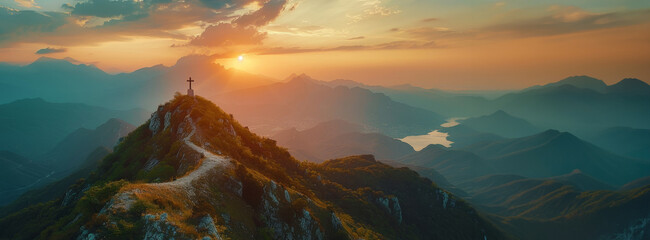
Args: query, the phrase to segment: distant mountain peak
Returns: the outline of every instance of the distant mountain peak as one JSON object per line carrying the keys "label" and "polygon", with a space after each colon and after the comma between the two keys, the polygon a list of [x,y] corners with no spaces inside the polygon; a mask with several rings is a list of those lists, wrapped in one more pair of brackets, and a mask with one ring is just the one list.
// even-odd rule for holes
{"label": "distant mountain peak", "polygon": [[561,144],[585,143],[583,141],[574,135],[568,132],[564,132],[557,130],[553,129],[549,129],[545,131],[535,135],[530,136],[529,138],[535,139],[535,138],[546,141],[549,143],[553,142]]}
{"label": "distant mountain peak", "polygon": [[589,76],[581,75],[579,76],[571,76],[563,79],[559,81],[550,83],[540,86],[539,85],[524,89],[524,91],[528,90],[544,88],[553,88],[557,87],[564,88],[568,85],[576,88],[580,88],[593,90],[599,92],[604,92],[608,86],[603,81]]}
{"label": "distant mountain peak", "polygon": [[61,64],[77,66],[77,65],[88,66],[93,66],[94,68],[94,65],[90,64],[84,64],[84,63],[69,57],[68,57],[61,59],[43,56],[41,57],[40,57],[29,65],[51,64],[53,63],[56,64]]}
{"label": "distant mountain peak", "polygon": [[123,128],[130,129],[134,129],[135,127],[125,121],[122,120],[117,118],[112,118],[108,120],[108,121],[101,125],[96,128],[97,130],[110,129],[119,129]]}
{"label": "distant mountain peak", "polygon": [[35,98],[28,98],[16,100],[11,103],[48,103],[43,98],[37,97]]}
{"label": "distant mountain peak", "polygon": [[608,91],[616,93],[635,94],[650,94],[650,85],[644,81],[634,78],[625,78],[617,83],[612,85],[608,87]]}
{"label": "distant mountain peak", "polygon": [[500,109],[496,111],[492,114],[490,115],[497,116],[511,116],[511,115],[504,111]]}
{"label": "distant mountain peak", "polygon": [[570,85],[581,88],[585,88],[590,89],[601,92],[604,91],[607,86],[603,81],[589,76],[582,75],[580,76],[572,76],[552,84],[553,85],[557,86],[562,85]]}
{"label": "distant mountain peak", "polygon": [[545,131],[540,134],[541,135],[557,135],[561,133],[561,132],[555,129],[549,129]]}
{"label": "distant mountain peak", "polygon": [[582,174],[582,171],[579,169],[575,169],[569,174]]}
{"label": "distant mountain peak", "polygon": [[539,129],[526,120],[512,115],[502,110],[498,110],[492,114],[458,120],[459,123],[480,132],[492,133],[500,136],[509,137],[519,137],[528,136],[539,132]]}
{"label": "distant mountain peak", "polygon": [[288,77],[287,78],[287,82],[305,82],[314,83],[318,81],[314,79],[308,75],[304,73],[302,73],[298,75],[294,73],[293,73]]}
{"label": "distant mountain peak", "polygon": [[637,85],[641,85],[645,86],[649,85],[645,82],[639,79],[635,78],[625,78],[617,83],[617,84],[632,85],[632,84]]}
{"label": "distant mountain peak", "polygon": [[440,144],[430,144],[428,145],[419,152],[437,151],[445,151],[449,150],[448,148]]}
{"label": "distant mountain peak", "polygon": [[31,63],[44,62],[50,62],[55,61],[64,62],[68,62],[68,61],[61,59],[59,59],[43,56],[41,57],[40,57],[33,62]]}

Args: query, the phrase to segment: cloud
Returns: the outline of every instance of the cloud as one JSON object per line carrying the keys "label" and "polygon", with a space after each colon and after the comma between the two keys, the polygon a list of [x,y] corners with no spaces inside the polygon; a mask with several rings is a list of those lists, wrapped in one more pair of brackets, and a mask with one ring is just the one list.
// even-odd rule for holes
{"label": "cloud", "polygon": [[577,7],[569,6],[552,6],[547,10],[547,14],[541,17],[513,22],[509,22],[493,25],[482,29],[482,32],[502,34],[507,34],[526,37],[539,36],[548,36],[600,29],[638,24],[650,21],[650,9],[601,13],[588,12]]}
{"label": "cloud", "polygon": [[40,8],[35,2],[34,0],[14,0],[17,4],[23,7],[30,8]]}
{"label": "cloud", "polygon": [[91,16],[103,18],[107,18],[121,16],[127,16],[136,14],[136,13],[144,10],[143,8],[152,3],[151,1],[143,1],[139,2],[131,0],[88,0],[90,1],[77,3],[73,6],[64,4],[64,8],[71,9],[71,14],[81,16]]}
{"label": "cloud", "polygon": [[329,31],[329,29],[327,29],[321,26],[313,25],[300,26],[288,25],[268,25],[270,26],[265,26],[264,29],[270,31],[277,33],[281,33],[295,35],[312,35],[320,33],[324,31]]}
{"label": "cloud", "polygon": [[199,0],[199,1],[203,6],[214,9],[233,8],[239,8],[243,6],[247,5],[253,2],[256,2],[256,0]]}
{"label": "cloud", "polygon": [[[168,0],[116,1],[94,0],[78,2],[74,5],[62,5],[68,12],[40,12],[24,10],[20,11],[0,6],[0,46],[19,42],[30,43],[42,43],[63,46],[69,46],[111,41],[121,41],[131,39],[136,36],[158,37],[185,40],[191,39],[186,33],[175,31],[188,27],[223,21],[230,21],[238,16],[234,14],[241,9],[229,8],[218,11],[206,7],[197,0]],[[106,11],[102,13],[102,6],[106,6]]]}
{"label": "cloud", "polygon": [[357,37],[349,38],[346,40],[358,40],[365,39],[365,37],[363,36],[359,36]]}
{"label": "cloud", "polygon": [[215,47],[238,45],[251,45],[260,44],[262,40],[266,37],[266,33],[259,33],[255,27],[244,27],[227,23],[220,23],[220,24],[207,27],[201,35],[191,40],[190,45],[200,46]]}
{"label": "cloud", "polygon": [[420,21],[426,23],[432,22],[439,21],[439,18],[427,18]]}
{"label": "cloud", "polygon": [[253,13],[244,15],[235,20],[234,23],[238,25],[245,26],[257,26],[255,27],[263,26],[276,19],[284,8],[287,0],[268,0],[262,7]]}
{"label": "cloud", "polygon": [[0,43],[13,39],[21,37],[32,32],[52,32],[54,31],[66,23],[66,15],[61,13],[53,12],[39,12],[28,10],[16,10],[0,6]]}
{"label": "cloud", "polygon": [[68,50],[65,48],[52,48],[48,47],[46,48],[40,49],[34,53],[39,54],[47,54],[58,53],[65,52]]}
{"label": "cloud", "polygon": [[419,38],[423,39],[446,38],[451,37],[466,36],[468,33],[463,33],[451,30],[451,29],[443,27],[417,27],[415,28],[403,29],[402,32],[407,34],[410,36]]}
{"label": "cloud", "polygon": [[269,0],[263,3],[262,7],[248,14],[245,14],[235,19],[229,23],[220,23],[216,25],[212,25],[206,28],[201,35],[191,40],[189,45],[211,47],[221,47],[237,45],[256,45],[261,44],[266,37],[266,32],[260,32],[259,27],[264,26],[277,18],[286,4],[286,0]]}
{"label": "cloud", "polygon": [[360,9],[362,9],[362,13],[359,14],[347,15],[348,18],[351,19],[352,23],[355,23],[371,17],[378,16],[388,16],[401,13],[401,10],[397,9],[393,9],[385,6],[384,7],[381,0],[358,0],[359,3],[361,3]]}
{"label": "cloud", "polygon": [[407,40],[405,41],[395,41],[372,45],[348,45],[326,48],[300,48],[294,47],[288,48],[282,47],[260,48],[251,50],[249,52],[261,55],[293,54],[299,53],[316,52],[345,51],[377,50],[407,49],[417,49],[440,48],[434,41],[411,41]]}
{"label": "cloud", "polygon": [[[278,17],[287,0],[267,0],[261,3],[263,7],[247,14],[248,4],[257,1],[251,0],[112,0],[82,0],[72,4],[63,4],[62,8],[68,12],[52,12],[20,11],[0,6],[0,47],[14,43],[42,43],[63,46],[70,46],[110,41],[123,41],[139,36],[166,38],[192,41],[192,45],[209,46],[222,46],[236,44],[240,41],[244,44],[258,44],[267,34],[258,32],[257,28],[266,24]],[[197,37],[193,37],[180,29],[211,26],[206,32]],[[225,30],[228,34],[216,33]],[[229,28],[222,24],[232,24]],[[214,37],[214,41],[207,39]]]}

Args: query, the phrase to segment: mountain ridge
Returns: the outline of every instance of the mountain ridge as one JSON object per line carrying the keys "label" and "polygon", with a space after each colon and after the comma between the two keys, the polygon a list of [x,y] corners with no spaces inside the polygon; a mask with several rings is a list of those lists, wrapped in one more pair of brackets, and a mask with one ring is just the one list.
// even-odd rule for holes
{"label": "mountain ridge", "polygon": [[[477,214],[469,205],[406,168],[397,169],[378,162],[371,155],[355,156],[333,160],[320,164],[298,162],[272,140],[255,135],[215,105],[200,97],[176,96],[174,100],[160,106],[148,121],[129,134],[89,178],[75,185],[63,198],[27,208],[0,220],[0,236],[13,236],[19,239],[26,238],[77,237],[81,239],[102,238],[147,238],[153,236],[168,238],[219,238],[223,236],[238,238],[270,238],[274,239],[297,238],[317,239],[334,238],[419,238],[426,237],[472,239],[481,238],[500,239],[509,238]],[[33,219],[32,211],[41,211],[40,219]],[[10,223],[22,223],[11,228],[5,227]],[[447,220],[441,221],[432,216],[438,216]]]}
{"label": "mountain ridge", "polygon": [[638,160],[622,157],[608,152],[594,145],[584,141],[569,133],[555,130],[548,130],[541,133],[523,138],[502,140],[484,144],[477,144],[463,148],[485,158],[498,169],[506,173],[510,173],[522,175],[529,177],[551,177],[569,173],[577,169],[606,183],[618,186],[644,175],[650,169],[648,164]]}

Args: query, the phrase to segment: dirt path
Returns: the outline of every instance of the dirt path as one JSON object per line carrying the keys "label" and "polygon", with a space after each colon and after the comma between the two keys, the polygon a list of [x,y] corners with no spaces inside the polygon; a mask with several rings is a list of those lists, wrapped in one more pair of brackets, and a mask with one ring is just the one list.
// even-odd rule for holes
{"label": "dirt path", "polygon": [[[222,156],[216,155],[209,151],[191,142],[191,139],[194,135],[196,131],[196,127],[191,119],[188,116],[188,121],[193,130],[183,139],[184,143],[195,151],[202,154],[204,156],[201,160],[201,164],[193,171],[186,175],[173,181],[158,183],[148,183],[143,185],[156,188],[164,188],[184,191],[191,199],[195,194],[195,190],[191,183],[208,173],[208,172],[216,167],[226,165],[230,163],[229,160]],[[135,192],[142,191],[148,191],[144,189],[133,189],[120,193],[113,197],[112,201],[107,204],[99,213],[105,213],[109,209],[115,211],[119,209],[123,211],[130,209],[131,205],[136,201]]]}
{"label": "dirt path", "polygon": [[151,183],[158,187],[171,187],[185,190],[189,194],[193,194],[193,189],[191,183],[195,180],[206,174],[210,170],[214,168],[219,165],[226,164],[229,162],[225,157],[216,155],[206,149],[202,148],[191,142],[191,138],[196,131],[196,127],[190,118],[189,122],[192,128],[190,134],[183,139],[186,145],[187,145],[194,150],[204,155],[204,157],[201,162],[201,165],[197,167],[194,171],[184,176],[173,181],[160,183]]}

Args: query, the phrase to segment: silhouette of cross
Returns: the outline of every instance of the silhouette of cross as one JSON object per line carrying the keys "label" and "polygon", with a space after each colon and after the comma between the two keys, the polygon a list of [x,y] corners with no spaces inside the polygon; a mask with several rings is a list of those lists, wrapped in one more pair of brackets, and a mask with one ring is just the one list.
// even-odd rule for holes
{"label": "silhouette of cross", "polygon": [[195,81],[191,79],[191,78],[190,76],[188,80],[185,81],[189,82],[189,89],[192,89],[191,85],[193,81],[194,82]]}

